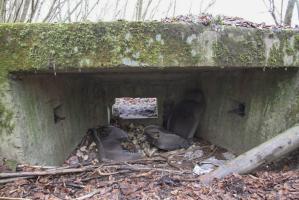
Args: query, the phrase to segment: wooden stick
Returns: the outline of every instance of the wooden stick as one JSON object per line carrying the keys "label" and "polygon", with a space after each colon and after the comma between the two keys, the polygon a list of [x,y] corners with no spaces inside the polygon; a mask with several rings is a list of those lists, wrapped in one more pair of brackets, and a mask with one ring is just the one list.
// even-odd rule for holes
{"label": "wooden stick", "polygon": [[54,169],[59,167],[57,166],[45,166],[33,165],[21,164],[16,167],[21,168],[27,167],[30,168],[45,169]]}
{"label": "wooden stick", "polygon": [[3,178],[21,177],[36,176],[56,175],[57,175],[73,173],[78,173],[83,172],[90,171],[96,167],[94,166],[88,166],[86,167],[70,169],[55,169],[44,171],[26,172],[5,173],[0,173],[0,179]]}
{"label": "wooden stick", "polygon": [[[99,189],[97,189],[92,192],[88,194],[81,197],[74,199],[77,200],[83,200],[88,199],[101,192],[103,190]],[[111,188],[104,193],[105,194],[111,191],[113,189]]]}
{"label": "wooden stick", "polygon": [[34,178],[34,176],[29,176],[27,177],[22,177],[12,178],[0,179],[0,184],[4,184],[17,181],[20,180],[32,178]]}
{"label": "wooden stick", "polygon": [[88,194],[81,197],[74,199],[77,200],[83,200],[88,199],[101,192],[103,190],[100,189],[96,189],[98,190],[95,190],[92,192]]}
{"label": "wooden stick", "polygon": [[4,197],[0,197],[0,200],[29,200],[31,199],[20,198],[16,198]]}
{"label": "wooden stick", "polygon": [[118,169],[120,169],[124,170],[141,171],[151,171],[166,172],[176,174],[193,173],[191,171],[185,170],[173,170],[160,168],[148,167],[136,167],[128,164],[128,166],[123,166]]}

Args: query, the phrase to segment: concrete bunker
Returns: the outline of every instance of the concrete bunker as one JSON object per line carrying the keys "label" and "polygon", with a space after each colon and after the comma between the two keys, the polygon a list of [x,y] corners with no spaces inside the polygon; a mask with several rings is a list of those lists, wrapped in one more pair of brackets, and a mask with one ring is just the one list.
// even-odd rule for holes
{"label": "concrete bunker", "polygon": [[142,123],[163,125],[163,113],[168,106],[179,101],[187,90],[198,89],[203,92],[206,104],[205,111],[196,135],[239,154],[265,141],[298,122],[299,101],[298,76],[299,51],[297,43],[298,33],[287,31],[276,33],[269,31],[228,27],[215,31],[212,26],[179,24],[113,22],[113,23],[54,25],[21,25],[0,25],[0,43],[5,47],[0,50],[1,86],[0,106],[1,112],[0,154],[4,157],[24,162],[53,165],[61,164],[69,153],[74,149],[89,128],[108,124],[115,98],[127,96],[134,97],[156,97],[158,101],[159,118],[142,120]]}

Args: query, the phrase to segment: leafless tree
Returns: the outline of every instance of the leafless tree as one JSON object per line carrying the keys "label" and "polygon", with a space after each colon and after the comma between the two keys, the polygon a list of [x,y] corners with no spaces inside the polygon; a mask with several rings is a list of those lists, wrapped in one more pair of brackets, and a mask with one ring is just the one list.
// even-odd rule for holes
{"label": "leafless tree", "polygon": [[[293,14],[296,7],[298,15],[298,21],[299,19],[299,0],[289,0],[287,1],[287,5],[285,11],[284,10],[284,6],[285,1],[283,0],[281,0],[281,4],[279,6],[277,5],[275,0],[263,0],[268,9],[268,10],[274,21],[276,25],[291,25],[293,16]],[[294,6],[297,5],[297,7]]]}
{"label": "leafless tree", "polygon": [[216,1],[217,0],[211,0],[205,1],[207,0],[201,0],[200,3],[200,13],[206,13],[215,5]]}
{"label": "leafless tree", "polygon": [[[7,22],[13,23],[14,22],[76,22],[92,20],[90,21],[96,21],[104,19],[117,19],[121,18],[134,20],[138,21],[151,20],[158,17],[175,16],[177,9],[177,0],[98,0],[0,0],[0,23]],[[200,12],[206,12],[215,4],[216,0],[200,0],[201,4],[200,8]],[[129,13],[130,10],[134,12]]]}
{"label": "leafless tree", "polygon": [[94,0],[92,5],[89,4],[92,1],[86,0],[28,0],[0,0],[0,22],[52,22],[56,21],[61,22],[85,21],[95,8],[99,4],[100,0]]}
{"label": "leafless tree", "polygon": [[[289,0],[288,3],[285,15],[284,22],[285,25],[291,25],[292,17],[293,17],[293,13],[295,6],[296,3],[298,7],[299,1],[297,0]],[[299,18],[298,19],[299,21]]]}

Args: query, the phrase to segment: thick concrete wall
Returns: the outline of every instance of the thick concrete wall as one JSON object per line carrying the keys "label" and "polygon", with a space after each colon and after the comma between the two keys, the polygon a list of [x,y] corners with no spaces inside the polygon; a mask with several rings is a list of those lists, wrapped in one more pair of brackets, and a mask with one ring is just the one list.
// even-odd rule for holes
{"label": "thick concrete wall", "polygon": [[[271,138],[294,124],[299,122],[299,92],[298,88],[299,78],[298,69],[283,70],[275,69],[263,71],[259,69],[253,70],[217,71],[199,74],[200,86],[205,95],[207,104],[205,116],[201,124],[201,128],[198,135],[216,144],[226,148],[236,153],[241,153]],[[239,104],[245,104],[245,114],[243,117],[232,110],[238,110]]]}
{"label": "thick concrete wall", "polygon": [[[101,87],[93,88],[89,86],[89,80],[85,80],[57,77],[53,76],[26,76],[19,80],[15,81],[12,88],[14,92],[14,101],[18,102],[18,106],[15,109],[17,113],[16,127],[21,127],[17,132],[20,139],[19,146],[21,153],[15,158],[23,162],[45,164],[61,164],[70,153],[76,146],[81,139],[83,134],[86,133],[87,129],[101,124],[107,124],[107,119],[101,117],[105,116],[105,102],[104,102],[105,93]],[[10,146],[12,152],[15,151],[14,146]],[[6,148],[1,152],[7,152]]]}

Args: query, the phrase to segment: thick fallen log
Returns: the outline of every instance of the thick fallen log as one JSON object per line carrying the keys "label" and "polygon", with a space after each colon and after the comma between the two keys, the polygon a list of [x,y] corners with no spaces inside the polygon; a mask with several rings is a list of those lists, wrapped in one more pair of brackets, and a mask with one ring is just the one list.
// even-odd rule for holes
{"label": "thick fallen log", "polygon": [[225,165],[219,167],[213,171],[201,177],[200,178],[201,182],[205,184],[209,184],[214,178],[220,179],[228,175],[233,173],[244,174],[249,173],[256,169],[262,165],[279,159],[291,152],[299,148],[299,125],[296,125],[275,137],[250,150],[225,164]]}

